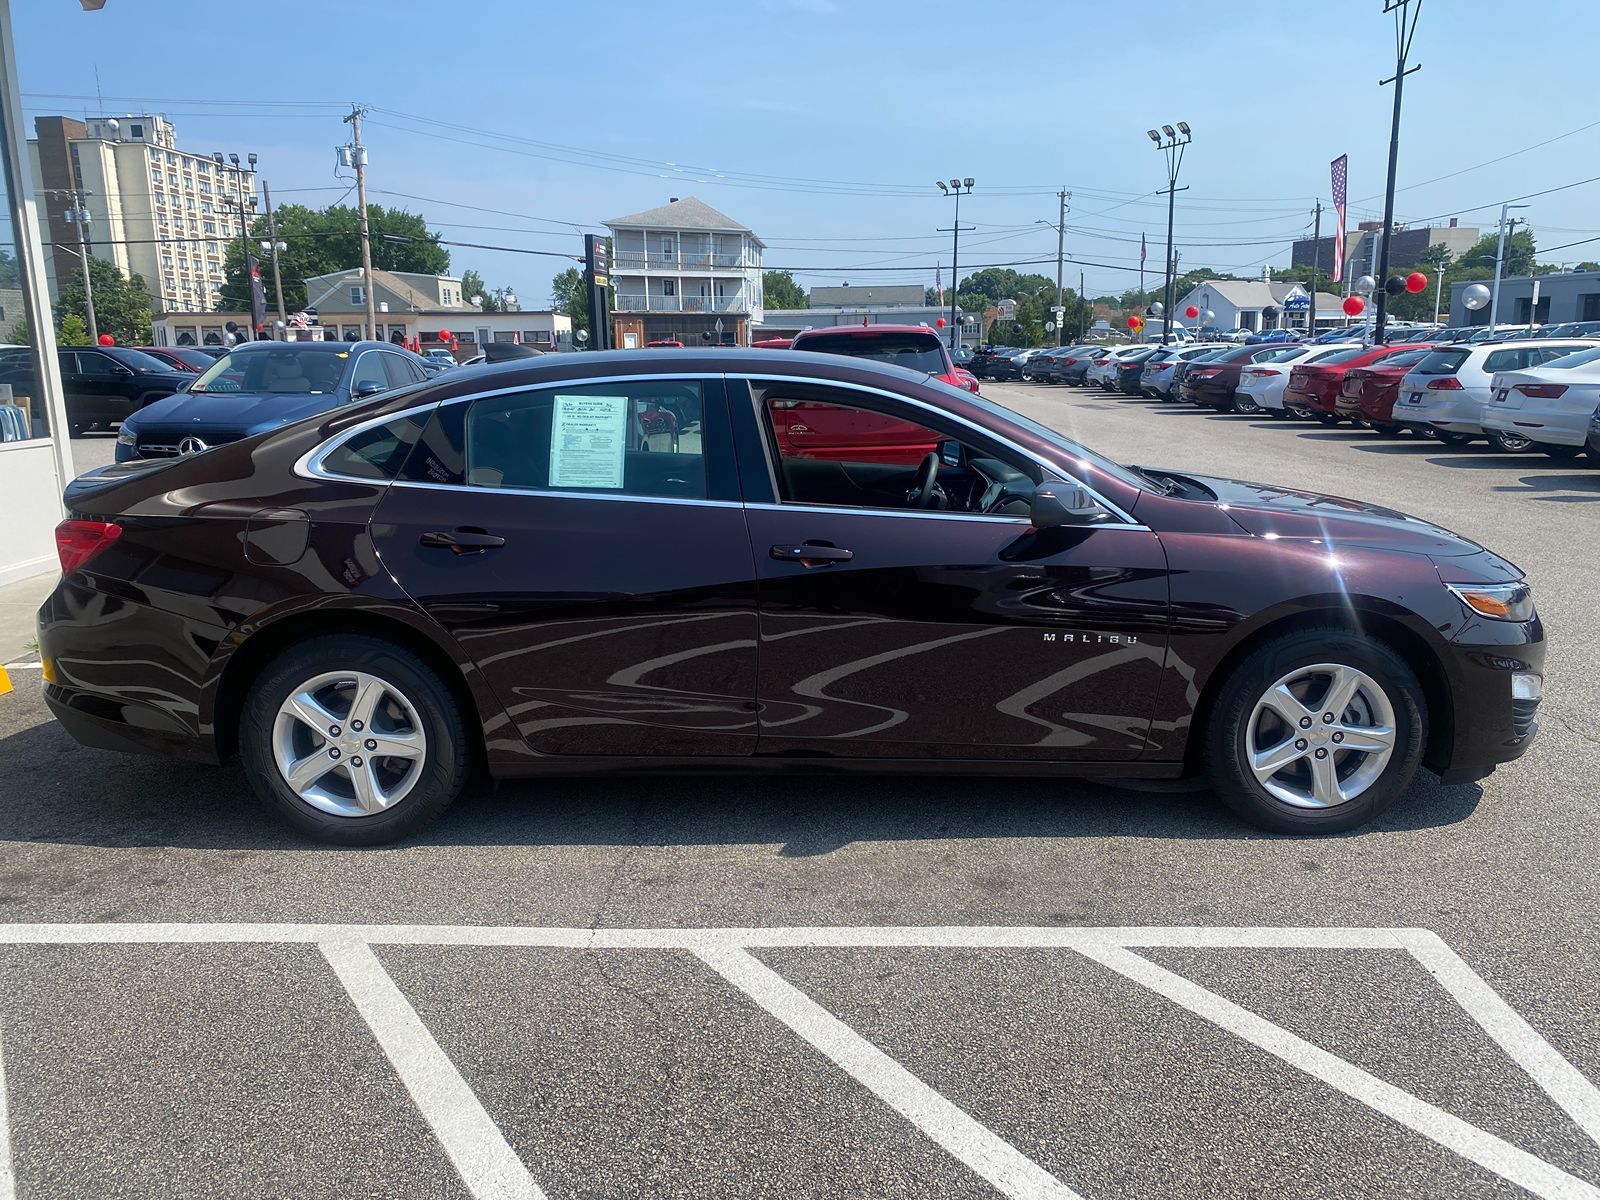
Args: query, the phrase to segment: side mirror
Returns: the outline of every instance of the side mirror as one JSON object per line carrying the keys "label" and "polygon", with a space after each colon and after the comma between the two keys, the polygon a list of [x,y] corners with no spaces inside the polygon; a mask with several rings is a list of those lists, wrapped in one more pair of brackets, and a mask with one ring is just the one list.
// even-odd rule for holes
{"label": "side mirror", "polygon": [[119,364],[113,366],[112,374],[117,377],[122,378],[133,377],[134,371]]}
{"label": "side mirror", "polygon": [[371,397],[387,390],[387,384],[376,380],[366,380],[359,383],[353,388],[352,399],[362,399]]}
{"label": "side mirror", "polygon": [[1042,530],[1050,528],[1088,524],[1098,519],[1104,512],[1088,490],[1075,482],[1047,480],[1034,488],[1030,505],[1030,521],[1036,529]]}
{"label": "side mirror", "polygon": [[176,392],[181,393],[189,391],[194,381],[195,380],[185,380],[179,382],[176,386]]}

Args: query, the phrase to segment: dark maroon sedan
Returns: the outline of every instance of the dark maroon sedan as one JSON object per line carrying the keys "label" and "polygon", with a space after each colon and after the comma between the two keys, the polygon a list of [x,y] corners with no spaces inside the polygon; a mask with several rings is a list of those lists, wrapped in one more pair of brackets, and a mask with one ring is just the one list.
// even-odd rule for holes
{"label": "dark maroon sedan", "polygon": [[1184,401],[1226,412],[1234,410],[1237,390],[1243,369],[1250,365],[1297,357],[1304,352],[1301,346],[1278,344],[1268,345],[1258,344],[1235,349],[1193,364],[1184,376],[1180,388],[1180,398]]}
{"label": "dark maroon sedan", "polygon": [[[1527,584],[1513,565],[1447,529],[1348,499],[1115,463],[999,405],[898,367],[800,351],[678,350],[551,356],[456,373],[188,457],[113,465],[74,481],[58,540],[64,576],[38,617],[46,696],[59,721],[83,744],[215,761],[237,753],[266,806],[315,838],[377,843],[417,831],[454,799],[475,767],[499,778],[594,770],[858,769],[1106,777],[1172,777],[1202,771],[1236,812],[1273,830],[1328,833],[1364,823],[1404,793],[1420,763],[1454,783],[1477,779],[1529,747],[1542,688],[1544,637]],[[925,429],[930,450],[915,464],[808,454],[791,427],[823,409]],[[642,445],[632,431],[667,396],[686,417],[673,448]]]}

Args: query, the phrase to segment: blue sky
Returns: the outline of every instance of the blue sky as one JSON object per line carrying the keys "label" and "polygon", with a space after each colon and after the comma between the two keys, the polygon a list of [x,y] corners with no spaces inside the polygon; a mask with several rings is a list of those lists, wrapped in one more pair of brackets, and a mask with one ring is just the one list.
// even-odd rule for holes
{"label": "blue sky", "polygon": [[[1069,286],[1082,269],[1091,295],[1136,285],[1140,234],[1148,234],[1150,279],[1158,272],[1165,233],[1164,166],[1145,129],[1186,119],[1196,131],[1183,170],[1176,239],[1183,264],[1258,274],[1263,264],[1285,264],[1318,196],[1329,203],[1329,160],[1350,154],[1351,223],[1380,215],[1389,127],[1393,32],[1379,0],[1207,5],[1146,0],[1140,5],[885,3],[874,0],[700,0],[680,6],[598,0],[561,6],[494,0],[457,8],[410,0],[231,7],[209,0],[112,0],[92,14],[71,0],[33,0],[12,5],[27,113],[167,111],[187,149],[256,152],[276,202],[334,203],[350,185],[335,175],[334,147],[349,137],[339,115],[353,100],[369,105],[370,201],[420,210],[445,239],[579,255],[582,235],[600,221],[693,194],[754,228],[768,244],[767,266],[807,268],[802,283],[932,282],[939,262],[948,286],[950,207],[932,181],[972,175],[978,187],[962,204],[962,265],[1049,260],[1017,269],[1054,273],[1055,188],[1074,191],[1067,236]],[[1501,0],[1427,0],[1412,54],[1424,69],[1407,80],[1396,216],[1416,222],[1448,212],[1488,230],[1502,200],[1600,175],[1600,118],[1573,88],[1567,48],[1595,19],[1587,2],[1556,0],[1510,7]],[[1600,182],[1535,197],[1526,211],[1542,248],[1600,236]],[[451,266],[515,288],[526,307],[545,306],[559,258],[455,247]],[[1600,258],[1599,241],[1547,254],[1551,261]]]}

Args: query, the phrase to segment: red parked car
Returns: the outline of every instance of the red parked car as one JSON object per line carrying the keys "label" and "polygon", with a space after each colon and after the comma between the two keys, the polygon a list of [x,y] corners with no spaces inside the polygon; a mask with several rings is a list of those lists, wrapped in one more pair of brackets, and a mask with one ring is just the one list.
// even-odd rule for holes
{"label": "red parked car", "polygon": [[1295,357],[1304,351],[1297,344],[1257,344],[1242,347],[1195,363],[1185,374],[1179,387],[1179,396],[1183,401],[1214,408],[1219,412],[1229,412],[1235,410],[1235,398],[1242,371],[1251,364],[1271,362]]}
{"label": "red parked car", "polygon": [[1374,429],[1384,433],[1396,432],[1400,427],[1393,419],[1393,410],[1400,382],[1410,368],[1428,355],[1430,347],[1419,347],[1403,353],[1392,354],[1365,367],[1353,367],[1345,372],[1335,403],[1335,411],[1342,418],[1365,423]]}
{"label": "red parked car", "polygon": [[1285,410],[1302,417],[1316,419],[1328,425],[1338,424],[1342,417],[1335,407],[1345,374],[1348,370],[1364,367],[1395,355],[1429,347],[1409,344],[1372,347],[1357,347],[1327,356],[1310,365],[1292,368],[1284,396]]}
{"label": "red parked car", "polygon": [[761,349],[790,349],[793,339],[780,337],[751,341],[751,347]]}
{"label": "red parked car", "polygon": [[182,347],[137,347],[140,352],[170,364],[173,369],[198,374],[208,369],[215,364],[216,358],[194,348]]}
{"label": "red parked car", "polygon": [[953,386],[972,393],[979,392],[977,378],[971,373],[956,366],[944,342],[938,334],[924,326],[878,324],[867,326],[841,326],[802,331],[791,341],[792,349],[840,354],[882,362],[929,374]]}

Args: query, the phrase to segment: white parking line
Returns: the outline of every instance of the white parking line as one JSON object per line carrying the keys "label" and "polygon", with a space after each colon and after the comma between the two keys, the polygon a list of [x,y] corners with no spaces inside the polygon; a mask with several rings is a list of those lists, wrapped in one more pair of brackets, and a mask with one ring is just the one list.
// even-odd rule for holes
{"label": "white parking line", "polygon": [[3,1023],[0,1023],[0,1200],[14,1200],[16,1193],[10,1145],[10,1125],[7,1104],[7,1095],[4,1065]]}
{"label": "white parking line", "polygon": [[323,943],[319,948],[335,972],[475,1200],[546,1200],[469,1086],[367,944],[355,941]]}
{"label": "white parking line", "polygon": [[[327,959],[475,1198],[542,1200],[543,1195],[468,1085],[372,952],[372,945],[689,951],[910,1122],[921,1132],[1008,1197],[1077,1200],[1075,1192],[749,953],[760,948],[1071,949],[1194,1013],[1364,1105],[1534,1194],[1552,1200],[1600,1200],[1600,1189],[1304,1040],[1253,1012],[1132,952],[1136,948],[1247,949],[1358,949],[1409,952],[1489,1037],[1591,1138],[1600,1144],[1600,1092],[1435,934],[1423,929],[1123,927],[850,927],[615,929],[450,926],[189,923],[0,925],[0,945],[185,944],[316,944]],[[13,1198],[3,1073],[0,1069],[0,1200]]]}
{"label": "white parking line", "polygon": [[911,1123],[926,1136],[1006,1196],[1018,1200],[1082,1200],[1078,1195],[1038,1164],[965,1112],[786,980],[743,950],[722,948],[697,950],[698,957]]}
{"label": "white parking line", "polygon": [[1215,993],[1125,949],[1103,946],[1078,948],[1080,953],[1157,993],[1425,1137],[1546,1200],[1600,1200],[1599,1189],[1324,1050]]}

